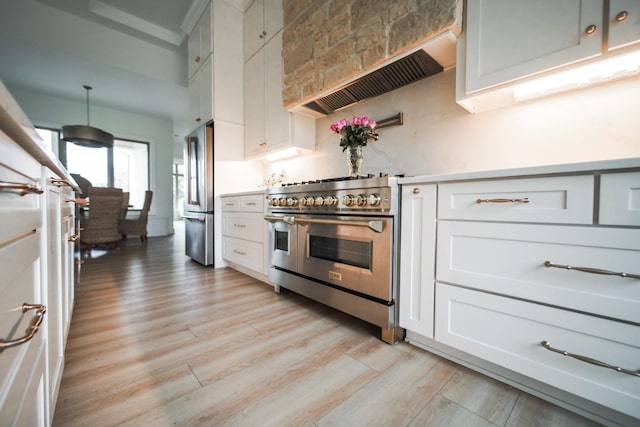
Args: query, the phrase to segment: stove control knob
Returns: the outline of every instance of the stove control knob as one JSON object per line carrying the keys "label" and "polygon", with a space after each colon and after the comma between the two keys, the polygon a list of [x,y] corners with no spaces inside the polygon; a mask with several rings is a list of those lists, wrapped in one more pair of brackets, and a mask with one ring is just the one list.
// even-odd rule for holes
{"label": "stove control knob", "polygon": [[338,202],[338,199],[334,196],[325,196],[324,199],[324,205],[327,206],[336,206]]}
{"label": "stove control knob", "polygon": [[315,202],[315,200],[313,197],[307,196],[302,199],[302,205],[305,206],[313,206]]}
{"label": "stove control knob", "polygon": [[274,206],[277,205],[276,198],[270,198],[268,203],[269,203],[270,206]]}
{"label": "stove control knob", "polygon": [[323,206],[324,204],[324,198],[321,196],[317,196],[315,199],[315,206]]}
{"label": "stove control knob", "polygon": [[290,197],[286,199],[287,206],[297,206],[298,204],[298,199],[295,197]]}
{"label": "stove control knob", "polygon": [[356,204],[359,206],[366,206],[367,204],[367,196],[364,194],[359,194],[356,198]]}
{"label": "stove control knob", "polygon": [[279,198],[278,201],[278,205],[281,206],[286,206],[287,202],[286,198]]}
{"label": "stove control knob", "polygon": [[375,206],[373,207],[380,205],[381,199],[380,195],[376,193],[374,193],[368,196],[368,204],[371,206]]}
{"label": "stove control knob", "polygon": [[349,206],[353,206],[355,202],[355,198],[353,195],[349,194],[348,194],[344,196],[342,200],[342,204],[349,207]]}

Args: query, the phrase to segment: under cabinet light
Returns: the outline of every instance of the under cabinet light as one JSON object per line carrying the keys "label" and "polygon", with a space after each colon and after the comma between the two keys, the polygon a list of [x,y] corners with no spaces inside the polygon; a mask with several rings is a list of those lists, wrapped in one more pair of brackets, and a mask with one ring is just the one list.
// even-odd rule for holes
{"label": "under cabinet light", "polygon": [[263,159],[269,162],[277,161],[302,155],[306,154],[310,150],[305,150],[298,147],[290,147],[285,149],[268,154],[264,155]]}
{"label": "under cabinet light", "polygon": [[557,93],[631,76],[640,73],[640,51],[636,51],[631,53],[610,58],[537,79],[516,86],[513,92],[513,96],[516,102],[532,99]]}

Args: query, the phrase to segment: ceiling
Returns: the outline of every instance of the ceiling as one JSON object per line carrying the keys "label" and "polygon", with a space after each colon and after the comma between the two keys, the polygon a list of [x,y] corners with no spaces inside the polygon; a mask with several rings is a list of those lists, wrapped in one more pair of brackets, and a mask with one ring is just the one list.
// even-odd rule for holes
{"label": "ceiling", "polygon": [[155,76],[146,75],[99,63],[89,58],[56,50],[46,46],[5,35],[0,37],[0,57],[13,59],[0,61],[0,77],[9,87],[14,86],[65,98],[84,100],[86,95],[82,85],[89,84],[94,87],[91,93],[91,103],[109,107],[173,120],[174,124],[188,120],[188,96],[186,66],[187,35],[206,4],[206,0],[25,0],[35,8],[53,8],[86,21],[91,25],[98,25],[112,29],[184,57],[184,76],[180,83],[163,81]]}

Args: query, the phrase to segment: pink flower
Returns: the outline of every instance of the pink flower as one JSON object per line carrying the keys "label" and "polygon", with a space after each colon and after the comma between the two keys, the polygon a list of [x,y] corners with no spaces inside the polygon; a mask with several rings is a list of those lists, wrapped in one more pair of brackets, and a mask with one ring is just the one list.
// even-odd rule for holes
{"label": "pink flower", "polygon": [[338,124],[336,123],[334,123],[330,125],[330,127],[331,131],[335,132],[339,132]]}
{"label": "pink flower", "polygon": [[359,117],[355,116],[354,116],[352,120],[353,124],[356,125],[360,125],[361,123],[361,119]]}
{"label": "pink flower", "polygon": [[338,128],[339,130],[343,128],[341,127],[349,126],[350,123],[346,120],[345,119],[341,119],[338,123]]}
{"label": "pink flower", "polygon": [[372,120],[368,124],[371,128],[372,130],[376,128],[377,124],[377,122]]}
{"label": "pink flower", "polygon": [[369,124],[369,120],[368,116],[362,116],[360,120],[360,124],[364,126],[367,126]]}

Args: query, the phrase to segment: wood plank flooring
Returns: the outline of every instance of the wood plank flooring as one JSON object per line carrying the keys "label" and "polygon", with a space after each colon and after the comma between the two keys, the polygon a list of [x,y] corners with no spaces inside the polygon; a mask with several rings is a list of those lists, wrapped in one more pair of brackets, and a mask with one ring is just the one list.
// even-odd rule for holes
{"label": "wood plank flooring", "polygon": [[291,292],[276,295],[271,287],[228,268],[216,269],[203,267],[185,257],[182,233],[173,237],[150,238],[145,245],[134,239],[123,242],[120,249],[104,251],[94,249],[82,267],[66,352],[66,363],[55,414],[54,426],[438,426],[596,426],[591,421],[408,344],[388,345],[378,339],[379,329]]}

